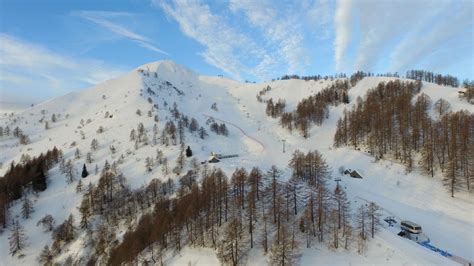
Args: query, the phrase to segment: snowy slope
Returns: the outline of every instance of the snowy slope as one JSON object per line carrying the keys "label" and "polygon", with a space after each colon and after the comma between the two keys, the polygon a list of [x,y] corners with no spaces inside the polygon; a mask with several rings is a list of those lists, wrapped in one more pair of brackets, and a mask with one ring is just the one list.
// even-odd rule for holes
{"label": "snowy slope", "polygon": [[[395,162],[385,160],[375,163],[373,157],[366,153],[348,148],[333,149],[332,145],[337,121],[345,107],[349,110],[357,97],[363,97],[368,90],[375,87],[379,82],[392,80],[394,78],[376,77],[362,79],[354,88],[349,89],[349,96],[352,103],[347,106],[341,105],[330,109],[330,118],[319,127],[312,127],[311,138],[303,140],[296,134],[292,136],[282,129],[277,127],[277,120],[267,117],[264,113],[265,106],[256,104],[258,120],[262,120],[266,127],[271,129],[273,135],[277,135],[277,138],[285,138],[295,148],[302,150],[319,149],[333,168],[333,175],[338,176],[336,169],[343,165],[347,168],[356,169],[364,176],[364,180],[344,178],[342,182],[348,189],[348,193],[352,195],[354,199],[358,197],[375,202],[402,219],[409,219],[419,222],[432,240],[437,245],[471,260],[474,260],[474,240],[472,235],[465,232],[474,232],[473,196],[465,193],[454,199],[449,196],[441,185],[441,176],[437,176],[433,179],[423,175],[418,171],[407,174],[403,166]],[[429,95],[433,102],[442,97],[449,96],[452,109],[456,111],[464,109],[474,113],[474,106],[457,98],[457,88],[443,87],[435,84],[425,83],[421,91]],[[268,96],[277,98],[272,89]],[[240,97],[246,97],[243,92]]]}
{"label": "snowy slope", "polygon": [[[144,65],[119,78],[105,82],[90,89],[65,95],[24,110],[13,117],[0,117],[0,126],[19,126],[30,138],[32,143],[26,146],[19,145],[13,137],[0,139],[0,160],[3,164],[0,175],[6,172],[8,164],[13,160],[18,161],[23,153],[35,156],[55,146],[63,150],[66,159],[73,159],[76,148],[82,151],[82,159],[74,160],[76,171],[80,170],[93,138],[99,141],[99,150],[94,153],[94,165],[103,166],[107,159],[110,163],[124,153],[125,161],[120,167],[132,189],[146,184],[152,178],[177,178],[172,174],[165,177],[158,168],[149,173],[145,171],[145,158],[156,154],[157,147],[151,145],[135,150],[134,143],[129,141],[129,133],[140,121],[144,124],[147,131],[151,132],[155,121],[146,114],[154,106],[146,99],[151,98],[159,108],[152,113],[160,116],[159,129],[163,129],[165,119],[170,116],[168,109],[176,102],[178,109],[186,115],[197,119],[199,123],[207,129],[206,120],[210,117],[226,123],[230,133],[229,137],[219,136],[209,132],[210,137],[204,140],[189,134],[186,143],[191,146],[196,157],[205,160],[211,152],[227,154],[240,154],[238,158],[227,159],[219,165],[229,176],[236,167],[250,168],[257,165],[264,170],[275,164],[285,171],[285,179],[291,175],[286,167],[292,152],[296,149],[304,151],[318,149],[326,159],[333,170],[333,176],[337,176],[336,169],[340,166],[360,170],[365,179],[343,179],[342,183],[355,205],[371,200],[383,207],[385,212],[400,218],[418,222],[436,245],[464,258],[474,260],[474,239],[468,232],[474,232],[474,201],[472,195],[461,194],[453,200],[440,185],[440,176],[431,179],[416,171],[406,174],[403,166],[391,161],[373,162],[373,158],[363,152],[347,148],[333,149],[332,145],[336,122],[345,108],[349,108],[356,98],[364,96],[367,90],[374,87],[381,81],[387,81],[394,78],[365,78],[349,91],[351,105],[330,107],[330,117],[319,127],[312,127],[310,138],[305,140],[296,133],[292,134],[278,125],[278,120],[265,115],[265,104],[256,101],[257,92],[269,85],[273,88],[263,97],[287,100],[287,110],[294,110],[298,101],[325,88],[332,81],[281,80],[256,84],[243,83],[220,77],[202,76],[171,61],[161,61]],[[29,236],[29,246],[22,259],[8,255],[8,230],[0,235],[0,265],[35,265],[37,257],[43,246],[52,242],[50,233],[44,233],[35,223],[47,213],[52,214],[59,224],[71,213],[78,217],[77,207],[81,200],[81,195],[75,193],[75,183],[68,185],[56,166],[49,172],[50,182],[48,189],[37,196],[29,195],[35,201],[33,217],[27,220],[19,218],[20,203],[15,203],[10,210],[20,219]],[[354,252],[331,252],[324,245],[316,249],[302,249],[301,264],[371,264],[430,264],[447,265],[453,262],[412,242],[400,238],[386,228],[371,243],[367,254],[359,255]],[[170,264],[187,265],[189,261],[194,265],[209,265],[219,262],[211,250],[186,248],[181,254],[167,259]],[[453,110],[465,109],[474,112],[473,106],[458,99],[456,89],[425,83],[421,91],[430,96],[433,102],[442,97],[450,102]],[[173,166],[180,147],[171,145],[165,148],[159,147]],[[248,264],[260,264],[265,261],[261,251],[257,249],[249,255]],[[65,251],[73,256],[85,251],[81,249],[81,237]],[[53,113],[61,115],[56,123],[48,122],[51,128],[47,131],[39,120],[44,116],[48,121]],[[87,182],[95,183],[99,176],[92,173]],[[118,152],[110,156],[109,145],[114,145]],[[210,109],[212,103],[217,103],[218,111]],[[100,134],[95,133],[101,125],[105,131]],[[282,153],[283,139],[286,144],[286,153]],[[136,114],[137,108],[142,111],[141,117]],[[84,131],[85,139],[81,139],[80,131]],[[149,87],[155,95],[148,94]]]}
{"label": "snowy slope", "polygon": [[22,103],[4,102],[0,100],[0,115],[3,116],[7,116],[12,113],[20,112],[26,109],[30,106],[30,104]]}

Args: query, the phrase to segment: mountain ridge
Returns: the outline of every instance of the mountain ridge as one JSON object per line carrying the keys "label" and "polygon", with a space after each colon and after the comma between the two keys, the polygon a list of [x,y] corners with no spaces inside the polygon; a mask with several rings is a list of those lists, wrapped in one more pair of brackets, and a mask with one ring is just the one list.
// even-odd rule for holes
{"label": "mountain ridge", "polygon": [[[307,81],[295,79],[270,81],[255,84],[236,81],[227,78],[201,75],[172,61],[167,60],[144,64],[121,76],[84,90],[55,98],[11,116],[1,116],[0,126],[19,127],[29,136],[31,143],[25,146],[12,136],[0,138],[0,160],[3,164],[0,175],[4,175],[12,161],[20,162],[22,154],[36,156],[55,146],[63,150],[65,160],[72,160],[77,178],[69,185],[57,165],[50,170],[47,190],[36,195],[26,194],[34,203],[35,211],[30,219],[20,219],[21,201],[13,202],[10,208],[13,217],[22,223],[29,235],[30,246],[22,258],[8,255],[9,227],[0,236],[0,254],[7,265],[36,264],[42,246],[51,244],[51,235],[37,229],[36,222],[47,213],[52,214],[59,224],[71,214],[80,218],[79,207],[83,194],[74,192],[84,163],[91,175],[82,181],[96,185],[101,175],[94,172],[95,166],[102,167],[105,163],[116,164],[125,178],[127,186],[133,191],[145,186],[154,178],[165,181],[169,178],[177,181],[193,167],[187,165],[178,175],[172,172],[180,153],[179,139],[163,145],[161,132],[172,122],[177,124],[176,111],[190,120],[194,118],[210,135],[202,139],[197,132],[186,130],[184,142],[191,147],[198,163],[207,159],[212,152],[223,154],[239,154],[237,158],[226,159],[216,165],[230,177],[237,167],[249,169],[255,165],[267,171],[272,165],[280,166],[284,182],[293,176],[287,164],[296,149],[304,151],[319,150],[331,167],[332,177],[340,176],[337,170],[340,166],[358,170],[365,178],[360,181],[344,178],[342,184],[347,187],[352,203],[357,204],[364,200],[374,201],[397,216],[421,221],[427,233],[437,245],[469,259],[473,259],[468,247],[458,247],[457,242],[471,239],[465,233],[474,229],[473,224],[466,212],[474,203],[469,193],[460,193],[457,199],[451,199],[441,186],[440,173],[430,180],[417,171],[408,173],[403,165],[389,160],[375,161],[368,153],[345,147],[334,149],[333,142],[337,121],[347,109],[351,109],[366,92],[381,83],[400,79],[393,77],[365,77],[347,91],[351,103],[328,107],[328,116],[320,126],[311,126],[309,139],[280,127],[279,120],[266,115],[266,104],[258,102],[256,96],[263,88],[272,87],[263,99],[285,99],[287,112],[296,109],[298,102],[323,90],[334,83],[332,79]],[[335,257],[342,261],[352,260],[357,264],[387,262],[385,258],[392,258],[394,263],[449,264],[453,262],[403,240],[384,227],[382,234],[370,245],[371,260],[354,252],[344,253],[303,249],[304,262],[318,254],[328,261]],[[465,109],[473,113],[473,106],[457,98],[457,89],[424,82],[420,93],[426,92],[434,101],[446,96],[454,111]],[[79,235],[57,258],[57,262],[64,262],[68,256],[87,257],[92,251],[82,248],[87,239],[86,232],[80,231]],[[147,158],[155,157],[159,149],[169,161],[169,174],[163,174],[162,165],[152,167],[151,172],[145,167]],[[130,139],[132,129],[137,131],[141,122],[147,135],[147,144]],[[214,122],[227,124],[228,136],[212,132],[210,125]],[[249,262],[266,259],[259,248]],[[119,225],[116,232],[120,241],[127,228]],[[93,151],[90,144],[94,138],[98,141],[98,149]],[[86,153],[92,153],[93,163],[86,162]],[[264,144],[263,150],[251,138]],[[446,228],[444,224],[455,224],[456,228]],[[81,154],[79,158],[74,157],[78,148]],[[444,235],[443,230],[449,230],[450,236]],[[335,184],[331,179],[330,185],[333,189]],[[158,134],[155,140],[155,123]],[[177,259],[169,254],[170,261]],[[184,257],[192,261],[193,257]]]}

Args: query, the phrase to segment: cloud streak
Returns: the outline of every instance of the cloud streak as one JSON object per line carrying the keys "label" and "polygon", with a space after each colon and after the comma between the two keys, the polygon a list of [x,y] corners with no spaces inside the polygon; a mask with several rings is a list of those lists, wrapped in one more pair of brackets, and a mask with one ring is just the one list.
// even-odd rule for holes
{"label": "cloud streak", "polygon": [[337,70],[341,69],[343,57],[349,44],[351,38],[352,16],[352,0],[339,0],[337,4],[334,20],[336,35],[334,43],[335,59],[335,65]]}
{"label": "cloud streak", "polygon": [[[350,71],[362,70],[367,71],[379,71],[384,67],[389,71],[402,71],[419,66],[421,62],[442,62],[443,58],[431,58],[437,56],[446,57],[442,51],[449,50],[449,46],[464,47],[461,43],[472,43],[474,39],[465,37],[472,36],[473,16],[473,3],[469,1],[435,1],[425,0],[413,1],[405,0],[383,1],[375,1],[365,0],[355,3],[350,0],[338,0],[334,20],[335,28],[334,59],[337,70],[341,70],[343,64],[348,65]],[[349,48],[355,51],[355,55],[347,52]],[[353,62],[348,62],[351,57],[355,58]]]}
{"label": "cloud streak", "polygon": [[130,40],[138,44],[142,47],[146,49],[166,55],[170,55],[167,52],[157,47],[150,39],[131,30],[125,27],[118,24],[114,23],[110,20],[112,18],[128,16],[132,16],[132,14],[120,12],[94,11],[77,11],[73,12],[73,16],[74,15],[94,23],[115,34]]}
{"label": "cloud streak", "polygon": [[[435,56],[439,54],[440,58],[430,58],[430,61],[434,62],[439,65],[441,65],[466,56],[472,58],[473,54],[472,49],[470,55],[452,50],[456,47],[472,47],[473,43],[472,37],[469,45],[461,36],[473,36],[473,13],[472,6],[467,2],[460,2],[457,4],[443,5],[434,12],[433,17],[440,15],[444,16],[443,20],[439,20],[435,21],[427,20],[409,34],[398,44],[391,54],[391,64],[390,69],[393,71],[399,71],[406,70],[423,61],[430,57]],[[442,53],[443,50],[448,50],[451,56],[446,56],[446,53]],[[438,68],[439,66],[431,66]]]}
{"label": "cloud streak", "polygon": [[[417,25],[431,19],[433,15],[433,11],[438,9],[442,6],[442,2],[420,1],[396,0],[397,1],[363,2],[358,4],[358,17],[360,17],[360,35],[361,40],[353,70],[360,70],[373,71],[377,68],[377,64],[382,58],[387,56],[393,48],[394,43],[417,27]],[[413,35],[411,39],[418,40],[424,38],[422,35]]]}

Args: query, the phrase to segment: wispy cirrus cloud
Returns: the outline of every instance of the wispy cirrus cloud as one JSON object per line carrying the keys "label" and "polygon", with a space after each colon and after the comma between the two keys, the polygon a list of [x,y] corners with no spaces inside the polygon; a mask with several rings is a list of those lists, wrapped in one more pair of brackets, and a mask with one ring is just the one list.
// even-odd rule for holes
{"label": "wispy cirrus cloud", "polygon": [[[356,60],[354,64],[353,70],[361,70],[374,71],[377,67],[377,63],[380,62],[382,57],[386,57],[393,48],[394,43],[398,42],[400,38],[411,32],[421,23],[432,18],[433,14],[433,10],[436,10],[443,6],[443,1],[438,2],[422,0],[417,1],[401,0],[395,0],[393,1],[382,1],[378,2],[366,1],[362,2],[357,5],[357,9],[359,20],[361,40],[358,48]],[[421,34],[420,36],[412,36],[412,40],[420,40],[424,38]]]}
{"label": "wispy cirrus cloud", "polygon": [[228,22],[223,16],[213,13],[208,5],[195,1],[174,1],[170,2],[160,1],[153,1],[154,5],[162,9],[167,15],[178,23],[181,30],[184,34],[198,42],[205,47],[205,51],[201,54],[206,62],[222,70],[235,78],[241,79],[243,73],[248,73],[256,66],[252,64],[253,58],[260,62],[265,56],[265,52],[249,37],[233,27]]}
{"label": "wispy cirrus cloud", "polygon": [[332,22],[334,13],[332,9],[330,0],[306,0],[302,2],[302,9],[306,14],[306,19],[309,25],[308,25],[312,33],[316,36],[318,40],[326,40],[331,36],[331,32],[333,28]]}
{"label": "wispy cirrus cloud", "polygon": [[[68,57],[50,50],[40,45],[23,40],[7,34],[0,33],[0,94],[3,98],[7,95],[11,95],[15,92],[30,91],[29,98],[35,98],[35,91],[37,94],[36,100],[43,100],[48,97],[84,87],[91,86],[124,73],[124,68],[109,65],[99,60]],[[34,84],[35,90],[30,87]]]}
{"label": "wispy cirrus cloud", "polygon": [[[309,63],[309,53],[306,47],[305,35],[299,11],[303,12],[305,20],[309,22],[310,12],[315,10],[313,1],[291,7],[298,11],[294,13],[283,6],[276,7],[271,1],[238,1],[230,0],[227,5],[228,9],[217,11],[213,10],[209,4],[199,1],[163,0],[152,0],[153,5],[160,8],[172,19],[176,21],[184,34],[198,42],[205,47],[205,51],[201,54],[206,62],[239,79],[243,76],[252,76],[258,79],[269,79],[283,73],[301,73]],[[306,6],[311,5],[312,10],[305,10]],[[317,3],[325,1],[321,0]]]}
{"label": "wispy cirrus cloud", "polygon": [[[448,58],[445,51],[453,47],[466,47],[466,42],[473,46],[473,39],[466,36],[472,36],[472,29],[474,18],[474,5],[472,1],[464,1],[442,0],[438,1],[424,0],[412,1],[408,0],[378,1],[365,0],[354,2],[350,0],[338,0],[334,20],[335,25],[334,60],[338,71],[343,64],[349,65],[349,70],[380,71],[381,67],[389,71],[402,71],[422,65],[429,69],[435,67],[440,70],[439,66],[419,63],[426,62],[441,64]],[[355,51],[353,62],[348,62],[348,47]],[[463,53],[452,53],[459,55]]]}
{"label": "wispy cirrus cloud", "polygon": [[[395,71],[406,70],[428,59],[434,64],[425,66],[427,67],[441,70],[443,65],[452,64],[453,62],[462,58],[471,58],[474,54],[472,47],[474,43],[473,34],[474,17],[473,5],[467,1],[460,1],[456,3],[442,2],[445,4],[430,8],[429,16],[416,27],[400,41],[390,55],[391,59],[390,70]],[[470,51],[470,55],[456,50],[456,48],[467,48],[459,50],[463,51]],[[461,37],[463,36],[471,36],[470,43]],[[444,17],[442,20],[432,19],[441,15]]]}
{"label": "wispy cirrus cloud", "polygon": [[130,40],[138,44],[142,47],[146,49],[166,55],[170,54],[159,48],[154,44],[152,40],[125,27],[116,23],[112,22],[112,18],[113,19],[124,17],[133,17],[134,14],[123,12],[99,11],[75,11],[71,14],[94,23],[99,26],[119,36]]}
{"label": "wispy cirrus cloud", "polygon": [[294,73],[301,72],[304,66],[308,63],[306,59],[307,52],[304,47],[304,38],[302,26],[299,21],[298,14],[291,12],[280,12],[271,1],[230,0],[230,10],[234,12],[242,11],[252,26],[260,30],[263,34],[266,44],[264,45],[268,50],[267,54],[272,54],[275,61],[282,61],[279,65],[288,65],[288,73]]}

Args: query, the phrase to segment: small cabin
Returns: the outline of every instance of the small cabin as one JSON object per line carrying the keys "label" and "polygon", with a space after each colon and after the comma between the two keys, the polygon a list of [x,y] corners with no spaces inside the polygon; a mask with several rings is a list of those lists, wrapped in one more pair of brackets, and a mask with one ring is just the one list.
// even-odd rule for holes
{"label": "small cabin", "polygon": [[217,163],[221,161],[215,156],[211,156],[208,161],[210,163]]}
{"label": "small cabin", "polygon": [[351,177],[354,178],[358,178],[362,179],[363,177],[355,170],[353,170],[350,174]]}

